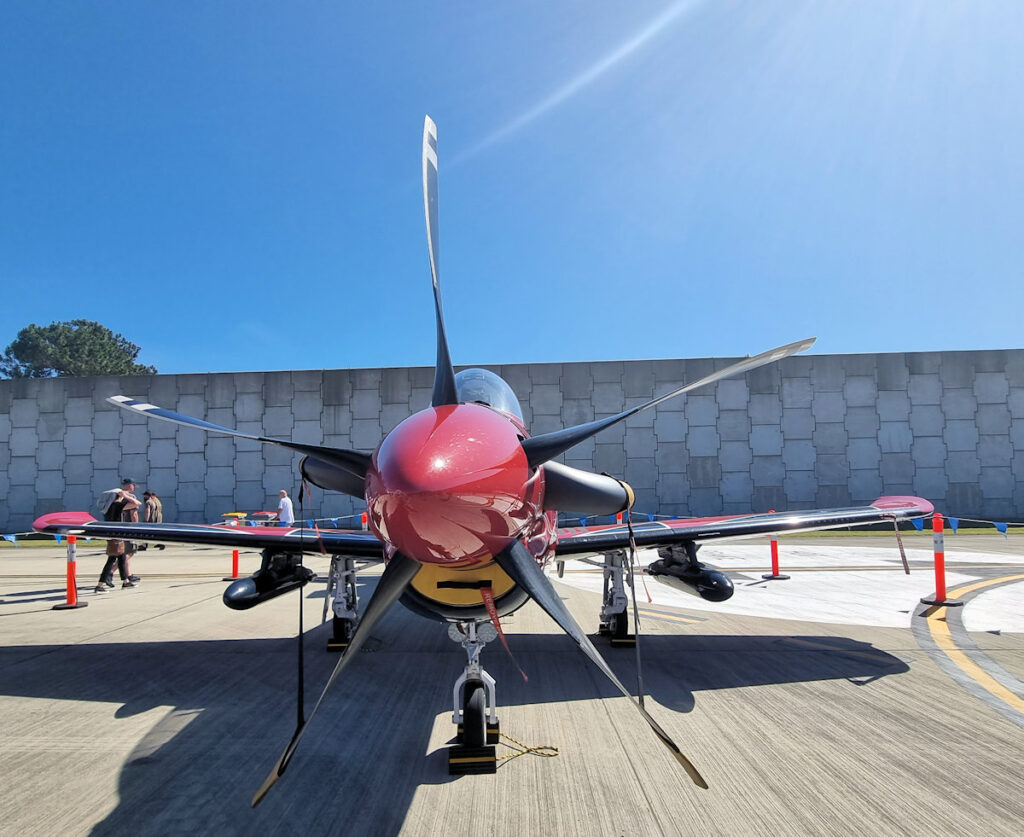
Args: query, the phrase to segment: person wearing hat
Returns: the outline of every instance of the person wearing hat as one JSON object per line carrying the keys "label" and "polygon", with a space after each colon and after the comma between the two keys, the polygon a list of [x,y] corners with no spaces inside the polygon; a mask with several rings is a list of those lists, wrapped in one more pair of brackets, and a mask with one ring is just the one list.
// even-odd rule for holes
{"label": "person wearing hat", "polygon": [[[122,588],[133,588],[138,578],[131,576],[128,563],[135,550],[135,543],[112,538],[107,543],[107,559],[95,589],[97,593],[105,592],[108,587],[113,588],[113,568],[117,566],[122,583]],[[137,522],[138,518],[137,510],[141,504],[134,492],[136,487],[133,479],[125,478],[115,500],[107,509],[104,516],[105,521],[116,521]]]}

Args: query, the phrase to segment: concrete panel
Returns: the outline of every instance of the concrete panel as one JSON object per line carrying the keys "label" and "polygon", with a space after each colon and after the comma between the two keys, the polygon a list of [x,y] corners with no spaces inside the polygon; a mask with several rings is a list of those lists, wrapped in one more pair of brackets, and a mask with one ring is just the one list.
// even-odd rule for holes
{"label": "concrete panel", "polygon": [[701,426],[715,426],[718,422],[718,405],[713,396],[703,395],[694,395],[684,398],[684,414],[690,427]]}
{"label": "concrete panel", "polygon": [[529,364],[529,374],[533,386],[540,385],[557,385],[560,379],[561,373],[561,364],[543,363],[545,364]]}
{"label": "concrete panel", "polygon": [[[84,455],[66,456],[63,471],[65,480],[68,485],[89,485],[91,478],[93,469],[91,457]],[[89,509],[91,511],[91,503]]]}
{"label": "concrete panel", "polygon": [[66,452],[70,455],[90,454],[93,446],[93,435],[91,427],[73,427],[68,429],[64,437],[64,444]]}
{"label": "concrete panel", "polygon": [[[653,431],[657,408],[644,410],[624,420],[627,436],[631,430],[635,428],[648,428]],[[626,398],[624,409],[630,409],[634,407],[639,406],[650,399],[635,397]]]}
{"label": "concrete panel", "polygon": [[941,468],[945,466],[947,451],[941,437],[919,437],[914,440],[911,451],[914,462],[918,468]]}
{"label": "concrete panel", "polygon": [[382,406],[380,422],[382,431],[385,435],[395,428],[399,424],[411,415],[407,403],[400,404],[386,404]]}
{"label": "concrete panel", "polygon": [[773,395],[777,398],[781,388],[781,377],[780,370],[781,364],[771,364],[749,372],[745,377],[752,397],[756,395]]}
{"label": "concrete panel", "polygon": [[10,446],[8,442],[0,442],[0,471],[6,470],[10,463],[11,454],[10,450]]}
{"label": "concrete panel", "polygon": [[952,482],[952,476],[947,492],[947,501],[949,512],[955,516],[981,516],[983,507],[983,500],[981,490],[976,481],[961,483]]}
{"label": "concrete panel", "polygon": [[314,392],[301,391],[296,393],[291,406],[292,415],[296,421],[311,421],[322,422],[323,407],[319,392]]}
{"label": "concrete panel", "polygon": [[750,510],[761,513],[771,510],[782,511],[787,509],[788,501],[785,490],[783,486],[757,486],[752,489]]}
{"label": "concrete panel", "polygon": [[1004,373],[980,373],[975,376],[974,387],[974,392],[979,404],[1005,404],[1009,394],[1009,384]]}
{"label": "concrete panel", "polygon": [[616,413],[621,411],[624,406],[624,395],[622,384],[618,382],[605,382],[603,383],[595,383],[592,395],[592,402],[595,412]]}
{"label": "concrete panel", "polygon": [[626,482],[638,490],[655,487],[657,479],[657,468],[653,458],[627,458],[624,472]]}
{"label": "concrete panel", "polygon": [[947,420],[951,419],[974,420],[977,412],[977,400],[972,389],[948,389],[943,392],[941,403],[942,410]]}
{"label": "concrete panel", "polygon": [[1012,447],[1016,451],[1020,451],[1024,450],[1024,419],[1013,419],[1011,423],[1010,438]]}
{"label": "concrete panel", "polygon": [[166,440],[162,439],[152,441],[147,450],[149,461],[152,467],[161,468],[171,468],[175,465],[178,454],[177,446],[173,440]]}
{"label": "concrete panel", "polygon": [[809,440],[787,440],[782,449],[782,459],[786,471],[813,471],[816,453],[813,442]]}
{"label": "concrete panel", "polygon": [[91,426],[94,419],[94,408],[91,398],[81,397],[76,398],[68,398],[64,415],[68,426]]}
{"label": "concrete panel", "polygon": [[653,361],[632,361],[625,365],[622,383],[625,397],[641,397],[649,400],[652,396],[655,388],[655,379]]}
{"label": "concrete panel", "polygon": [[625,470],[626,460],[625,452],[621,444],[606,444],[596,443],[593,460],[595,471],[613,474],[623,474]]}
{"label": "concrete panel", "polygon": [[65,450],[62,442],[46,441],[39,443],[35,455],[37,466],[40,471],[57,470],[63,467],[65,459]]}
{"label": "concrete panel", "polygon": [[973,421],[963,420],[946,421],[943,435],[948,451],[975,451],[980,437],[977,426]]}
{"label": "concrete panel", "polygon": [[852,469],[848,483],[852,502],[861,503],[870,502],[883,494],[883,484],[879,471],[875,469]]}
{"label": "concrete panel", "polygon": [[717,385],[717,400],[721,411],[736,410],[746,411],[749,400],[749,391],[747,383],[743,378],[721,380]]}
{"label": "concrete panel", "polygon": [[722,441],[719,452],[719,459],[723,472],[749,472],[750,467],[753,460],[753,455],[749,444],[745,441]]}
{"label": "concrete panel", "polygon": [[535,418],[540,415],[557,416],[561,414],[562,406],[562,395],[557,384],[536,384],[530,394],[530,401],[533,412]]}
{"label": "concrete panel", "polygon": [[754,488],[753,482],[749,473],[739,472],[723,473],[721,485],[721,493],[723,500],[726,504],[736,504],[735,512],[742,512],[750,510]]}
{"label": "concrete panel", "polygon": [[813,471],[791,471],[786,474],[782,484],[786,495],[786,504],[780,504],[787,508],[795,508],[802,504],[815,502],[817,490],[817,482]]}
{"label": "concrete panel", "polygon": [[229,467],[208,467],[206,475],[206,487],[209,494],[221,496],[232,496],[234,491],[236,480],[233,468]]}
{"label": "concrete panel", "polygon": [[262,485],[262,480],[265,469],[265,464],[262,451],[258,452],[244,452],[238,453],[232,466],[235,474],[237,484],[249,482],[258,482]]}
{"label": "concrete panel", "polygon": [[1024,388],[1018,387],[1014,387],[1010,389],[1007,401],[1007,404],[1013,418],[1024,418]]}
{"label": "concrete panel", "polygon": [[16,398],[12,400],[9,415],[12,427],[19,428],[35,427],[38,422],[40,413],[38,404],[35,401]]}
{"label": "concrete panel", "polygon": [[878,394],[876,381],[873,375],[848,376],[844,383],[844,394],[846,405],[850,407],[875,407]]}
{"label": "concrete panel", "polygon": [[352,424],[352,416],[348,406],[341,406],[333,405],[324,407],[323,416],[323,429],[325,435],[336,435],[341,434],[346,435],[350,432]]}
{"label": "concrete panel", "polygon": [[62,414],[54,413],[42,413],[36,428],[40,441],[62,441],[66,428],[64,418]]}
{"label": "concrete panel", "polygon": [[335,406],[348,404],[351,398],[352,388],[352,381],[350,372],[346,370],[324,370],[323,377],[322,398],[325,405]]}
{"label": "concrete panel", "polygon": [[847,484],[845,483],[839,484],[819,485],[815,498],[815,504],[825,508],[842,508],[851,505],[852,501],[851,493]]}
{"label": "concrete panel", "polygon": [[376,391],[356,389],[353,393],[350,405],[351,412],[354,419],[373,419],[375,420],[379,418],[381,405],[379,395]]}
{"label": "concrete panel", "polygon": [[1011,468],[1007,467],[983,467],[979,479],[979,486],[986,501],[993,499],[1012,499],[1014,492],[1015,482]]}
{"label": "concrete panel", "polygon": [[39,440],[36,429],[33,425],[32,427],[16,427],[12,428],[9,439],[9,443],[12,456],[17,456],[34,457],[38,448]]}
{"label": "concrete panel", "polygon": [[176,512],[183,519],[193,520],[197,517],[205,518],[206,492],[205,484],[199,482],[180,482],[176,487],[173,494]]}
{"label": "concrete panel", "polygon": [[884,391],[879,392],[877,407],[880,421],[905,421],[909,419],[910,411],[910,402],[909,397],[905,391],[895,392]]}
{"label": "concrete panel", "polygon": [[120,435],[120,445],[122,453],[129,454],[144,453],[148,448],[150,443],[150,439],[147,425],[143,425],[133,424],[124,426]]}
{"label": "concrete panel", "polygon": [[691,487],[689,502],[690,513],[695,516],[711,516],[723,513],[723,503],[719,488],[705,488]]}
{"label": "concrete panel", "polygon": [[323,370],[302,370],[300,371],[292,371],[291,376],[293,389],[295,393],[304,392],[314,392],[319,394],[322,390],[323,374]]}
{"label": "concrete panel", "polygon": [[819,424],[823,422],[841,422],[845,419],[846,406],[841,392],[815,392],[812,402],[812,413]]}
{"label": "concrete panel", "polygon": [[812,437],[814,445],[819,456],[823,454],[844,454],[848,445],[848,435],[844,423],[818,423]]}
{"label": "concrete panel", "polygon": [[959,483],[976,482],[981,473],[981,465],[976,454],[972,452],[951,451],[947,454],[946,465],[946,471],[950,484]]}
{"label": "concrete panel", "polygon": [[411,391],[411,383],[408,369],[400,368],[382,369],[381,378],[380,401],[384,404],[407,404]]}
{"label": "concrete panel", "polygon": [[810,378],[782,378],[782,403],[784,408],[811,408],[813,392],[811,385]]}
{"label": "concrete panel", "polygon": [[783,450],[783,440],[781,428],[777,426],[767,425],[754,425],[751,430],[749,444],[751,451],[758,455],[780,455]]}
{"label": "concrete panel", "polygon": [[976,372],[973,352],[948,352],[943,354],[939,367],[939,374],[945,389],[971,387]]}
{"label": "concrete panel", "polygon": [[699,457],[718,455],[720,443],[719,435],[715,427],[695,427],[691,426],[687,434],[686,442],[691,455]]}
{"label": "concrete panel", "polygon": [[815,393],[834,392],[842,392],[846,375],[843,365],[844,357],[835,355],[818,355],[811,358],[812,363],[810,380],[811,386]]}
{"label": "concrete panel", "polygon": [[624,447],[627,459],[640,458],[654,458],[656,449],[656,439],[652,429],[638,429],[626,435]]}
{"label": "concrete panel", "polygon": [[274,407],[268,406],[263,417],[264,435],[283,438],[290,438],[294,425],[294,417],[289,407]]}
{"label": "concrete panel", "polygon": [[717,491],[721,481],[722,472],[721,465],[717,457],[711,456],[691,456],[688,462],[686,474],[692,491],[694,489],[713,488]]}
{"label": "concrete panel", "polygon": [[851,407],[847,409],[844,423],[850,438],[877,438],[877,434],[880,427],[880,420],[875,407]]}
{"label": "concrete panel", "polygon": [[228,374],[210,374],[207,378],[205,390],[205,397],[208,407],[214,409],[229,409],[233,406],[236,395],[235,376]]}
{"label": "concrete panel", "polygon": [[94,438],[108,440],[115,440],[119,437],[122,427],[121,410],[111,407],[106,410],[96,413],[92,426]]}
{"label": "concrete panel", "polygon": [[286,490],[295,502],[297,494],[296,481],[296,474],[289,466],[268,466],[263,475],[263,485],[266,498],[265,503],[273,503],[266,508],[271,508],[276,510],[278,493],[282,489]]}
{"label": "concrete panel", "polygon": [[1009,433],[1011,417],[1007,404],[999,404],[983,404],[978,407],[976,419],[979,433],[983,435],[997,435]]}
{"label": "concrete panel", "polygon": [[659,495],[663,504],[684,504],[689,500],[690,487],[688,478],[684,474],[678,473],[666,474],[662,472],[657,484]]}
{"label": "concrete panel", "polygon": [[786,474],[782,456],[754,456],[752,460],[750,472],[755,485],[783,485]]}
{"label": "concrete panel", "polygon": [[[180,483],[201,483],[205,481],[206,471],[206,459],[201,453],[182,453],[177,459],[175,468]],[[195,508],[202,508],[204,504],[201,504]]]}
{"label": "concrete panel", "polygon": [[906,391],[909,380],[909,372],[905,355],[900,353],[876,355],[876,380],[879,391]]}
{"label": "concrete panel", "polygon": [[781,401],[777,394],[751,394],[748,410],[752,425],[780,425],[782,417],[782,408]]}
{"label": "concrete panel", "polygon": [[877,469],[881,459],[881,449],[876,439],[860,438],[851,439],[848,448],[848,455],[852,469]]}
{"label": "concrete panel", "polygon": [[233,465],[236,453],[234,441],[231,437],[209,435],[205,449],[205,456],[208,467],[229,467]]}
{"label": "concrete panel", "polygon": [[593,408],[589,398],[570,398],[572,399],[563,399],[561,417],[565,426],[572,426],[590,421],[593,417]]}
{"label": "concrete panel", "polygon": [[204,451],[208,435],[205,431],[183,427],[178,427],[175,437],[176,444],[179,452],[195,453]]}
{"label": "concrete panel", "polygon": [[850,468],[849,461],[845,454],[818,454],[815,465],[815,473],[819,486],[841,485],[846,487],[850,474]]}
{"label": "concrete panel", "polygon": [[912,481],[915,469],[911,455],[907,453],[887,453],[883,455],[879,468],[879,471],[885,484],[907,484]]}
{"label": "concrete panel", "polygon": [[912,405],[937,405],[941,403],[942,387],[938,374],[928,375],[911,374],[909,382],[908,391]]}
{"label": "concrete panel", "polygon": [[579,363],[567,363],[562,365],[560,384],[562,394],[564,399],[585,399],[589,401],[593,386],[593,381],[590,365]]}
{"label": "concrete panel", "polygon": [[938,436],[942,434],[945,426],[945,419],[941,409],[938,405],[932,405],[920,406],[915,404],[911,411],[910,420],[911,431],[916,436]]}
{"label": "concrete panel", "polygon": [[290,467],[295,466],[297,475],[297,464],[301,455],[294,451],[280,446],[272,445],[267,445],[263,452],[263,456],[266,466],[286,466]]}
{"label": "concrete panel", "polygon": [[913,439],[913,435],[910,428],[909,422],[887,422],[883,421],[880,425],[878,437],[882,452],[886,454],[890,453],[909,452]]}
{"label": "concrete panel", "polygon": [[563,428],[564,426],[559,415],[542,415],[535,416],[530,424],[530,430],[533,435],[540,435],[545,433],[554,432]]}
{"label": "concrete panel", "polygon": [[323,437],[322,426],[319,421],[296,421],[294,425],[289,438],[293,441],[307,444],[318,445],[322,444]]}
{"label": "concrete panel", "polygon": [[34,486],[36,481],[37,467],[35,456],[22,456],[12,455],[8,469],[8,476],[12,487],[17,487]]}
{"label": "concrete panel", "polygon": [[906,355],[909,370],[912,375],[920,374],[937,375],[940,367],[941,353],[935,352],[914,352]]}
{"label": "concrete panel", "polygon": [[810,408],[787,408],[783,408],[782,425],[782,432],[786,441],[801,439],[811,439],[814,431],[814,419]]}
{"label": "concrete panel", "polygon": [[266,372],[264,378],[263,395],[267,407],[286,407],[292,403],[294,396],[294,389],[290,372]]}
{"label": "concrete panel", "polygon": [[978,445],[977,452],[979,463],[984,466],[1009,466],[1013,451],[1008,435],[1004,436],[980,436]]}

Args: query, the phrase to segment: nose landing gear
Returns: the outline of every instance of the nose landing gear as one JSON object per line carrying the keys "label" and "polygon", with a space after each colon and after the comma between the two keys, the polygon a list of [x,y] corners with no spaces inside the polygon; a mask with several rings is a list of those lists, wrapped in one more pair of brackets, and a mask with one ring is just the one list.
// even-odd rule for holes
{"label": "nose landing gear", "polygon": [[499,725],[496,709],[495,680],[480,666],[479,657],[481,649],[498,635],[492,624],[486,622],[462,621],[449,626],[449,637],[463,646],[467,653],[467,663],[464,671],[456,681],[453,688],[453,722],[457,727],[457,743],[448,749],[449,775],[496,773],[495,745],[499,737]]}
{"label": "nose landing gear", "polygon": [[629,634],[628,599],[625,590],[624,580],[627,557],[625,551],[604,552],[603,585],[603,602],[600,614],[599,635],[608,636],[613,647],[635,647],[637,637]]}

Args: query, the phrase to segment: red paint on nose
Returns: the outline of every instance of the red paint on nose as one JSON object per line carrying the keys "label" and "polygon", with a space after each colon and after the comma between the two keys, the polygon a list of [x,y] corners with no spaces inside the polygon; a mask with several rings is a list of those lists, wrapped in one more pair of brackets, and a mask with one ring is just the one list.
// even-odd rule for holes
{"label": "red paint on nose", "polygon": [[408,418],[390,433],[375,453],[367,477],[367,499],[371,526],[382,539],[409,557],[428,563],[470,563],[495,555],[541,514],[542,477],[531,472],[515,426],[499,412],[475,403],[429,408]]}

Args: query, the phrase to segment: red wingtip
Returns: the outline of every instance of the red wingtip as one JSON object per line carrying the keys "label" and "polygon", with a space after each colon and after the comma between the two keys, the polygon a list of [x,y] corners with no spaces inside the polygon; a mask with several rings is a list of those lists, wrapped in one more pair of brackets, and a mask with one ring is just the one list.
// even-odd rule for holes
{"label": "red wingtip", "polygon": [[45,531],[51,527],[68,527],[81,526],[97,521],[88,512],[80,511],[62,511],[44,515],[35,520],[33,528],[39,531]]}
{"label": "red wingtip", "polygon": [[912,496],[881,496],[871,504],[875,507],[880,509],[897,508],[903,508],[910,506],[917,508],[923,514],[929,514],[933,512],[934,508],[933,504],[923,498]]}

